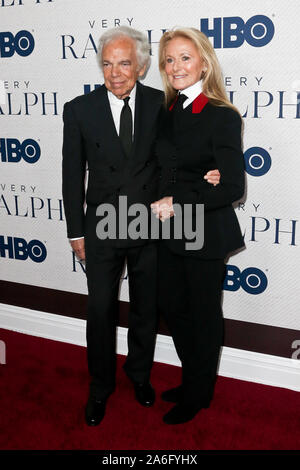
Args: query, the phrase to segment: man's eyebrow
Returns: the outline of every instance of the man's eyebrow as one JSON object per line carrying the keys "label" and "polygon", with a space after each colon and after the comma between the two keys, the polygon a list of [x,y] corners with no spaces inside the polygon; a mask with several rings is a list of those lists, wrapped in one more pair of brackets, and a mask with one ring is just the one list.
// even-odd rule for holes
{"label": "man's eyebrow", "polygon": [[[117,63],[127,62],[131,63],[132,62],[131,59],[122,59]],[[108,63],[110,64],[113,63],[109,61],[111,60],[103,59],[102,58],[102,63]]]}

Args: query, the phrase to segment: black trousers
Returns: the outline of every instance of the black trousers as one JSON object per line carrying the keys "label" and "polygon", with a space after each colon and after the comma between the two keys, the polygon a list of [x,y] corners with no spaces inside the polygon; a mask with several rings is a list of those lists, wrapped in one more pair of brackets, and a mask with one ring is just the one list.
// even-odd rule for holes
{"label": "black trousers", "polygon": [[124,264],[126,260],[129,282],[130,308],[128,322],[128,353],[124,367],[126,373],[133,382],[143,383],[149,381],[154,352],[157,323],[157,299],[156,295],[157,279],[157,243],[150,243],[139,247],[123,248],[117,248],[98,243],[86,247],[86,268],[88,288],[87,346],[88,369],[91,377],[90,390],[90,395],[99,400],[106,399],[115,387],[116,357],[116,330],[118,315],[119,282],[124,269]]}
{"label": "black trousers", "polygon": [[159,306],[173,339],[178,356],[182,364],[183,401],[189,404],[197,404],[204,400],[211,400],[213,392],[217,369],[220,349],[223,339],[223,320],[221,304],[222,288],[225,272],[224,259],[204,260],[192,255],[184,256],[176,254],[169,250],[166,244],[162,240],[159,244],[158,257],[158,273],[159,278],[158,297]]}

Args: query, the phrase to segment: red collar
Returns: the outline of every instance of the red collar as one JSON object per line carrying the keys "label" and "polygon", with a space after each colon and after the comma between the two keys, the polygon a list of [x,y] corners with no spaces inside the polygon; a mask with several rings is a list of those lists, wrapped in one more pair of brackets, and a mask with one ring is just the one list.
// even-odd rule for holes
{"label": "red collar", "polygon": [[[200,93],[197,98],[196,97],[192,104],[192,113],[200,113],[208,102],[209,101],[207,97],[202,93]],[[178,95],[177,95],[174,101],[169,108],[169,110],[170,112],[173,108],[178,98]]]}

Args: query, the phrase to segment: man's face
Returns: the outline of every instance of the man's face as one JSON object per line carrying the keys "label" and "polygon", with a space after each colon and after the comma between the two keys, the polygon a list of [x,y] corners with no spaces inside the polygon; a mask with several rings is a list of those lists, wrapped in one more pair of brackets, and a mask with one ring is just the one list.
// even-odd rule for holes
{"label": "man's face", "polygon": [[143,75],[145,71],[145,67],[139,70],[136,54],[136,49],[134,41],[130,38],[122,37],[111,41],[104,46],[102,52],[102,63],[105,87],[120,99],[123,99],[130,94],[139,76]]}

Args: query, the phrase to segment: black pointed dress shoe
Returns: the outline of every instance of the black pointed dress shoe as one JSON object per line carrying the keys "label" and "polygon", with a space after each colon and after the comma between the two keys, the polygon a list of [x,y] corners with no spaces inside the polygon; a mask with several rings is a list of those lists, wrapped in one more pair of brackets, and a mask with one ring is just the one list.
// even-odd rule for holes
{"label": "black pointed dress shoe", "polygon": [[97,400],[93,398],[89,398],[85,409],[85,416],[86,424],[89,426],[95,426],[99,425],[102,420],[103,419],[105,414],[106,402],[105,400],[101,401],[97,401]]}
{"label": "black pointed dress shoe", "polygon": [[179,386],[166,391],[162,392],[161,397],[163,401],[174,403],[178,403],[181,400],[182,396],[182,385]]}
{"label": "black pointed dress shoe", "polygon": [[209,408],[209,399],[200,405],[194,406],[196,405],[180,404],[176,404],[168,413],[164,415],[163,420],[166,424],[172,424],[170,425],[181,424],[187,422],[193,419],[202,408]]}
{"label": "black pointed dress shoe", "polygon": [[153,405],[155,401],[155,392],[151,384],[149,383],[150,382],[142,384],[134,383],[135,395],[136,399],[142,406],[149,407]]}

